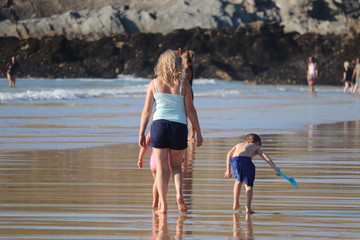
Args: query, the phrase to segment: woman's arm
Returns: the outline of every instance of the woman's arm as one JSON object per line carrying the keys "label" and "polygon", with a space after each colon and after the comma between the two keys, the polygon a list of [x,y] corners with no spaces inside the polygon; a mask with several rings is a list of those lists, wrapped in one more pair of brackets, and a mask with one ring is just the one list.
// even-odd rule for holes
{"label": "woman's arm", "polygon": [[352,78],[353,79],[357,78],[356,77],[356,66],[353,71]]}
{"label": "woman's arm", "polygon": [[196,133],[197,139],[197,145],[198,147],[202,145],[203,140],[199,122],[196,109],[195,109],[192,98],[191,94],[191,90],[189,82],[185,81],[183,83],[184,94],[185,107],[186,115],[190,120],[193,125],[194,129]]}
{"label": "woman's arm", "polygon": [[138,158],[138,160],[137,164],[140,169],[143,167],[143,160],[148,148],[150,140],[150,133],[148,133],[146,137],[146,146],[144,147],[140,147]]}
{"label": "woman's arm", "polygon": [[144,147],[146,146],[145,130],[146,130],[150,117],[151,117],[154,100],[153,95],[153,82],[152,80],[149,84],[146,96],[144,105],[141,116],[139,134],[139,146]]}

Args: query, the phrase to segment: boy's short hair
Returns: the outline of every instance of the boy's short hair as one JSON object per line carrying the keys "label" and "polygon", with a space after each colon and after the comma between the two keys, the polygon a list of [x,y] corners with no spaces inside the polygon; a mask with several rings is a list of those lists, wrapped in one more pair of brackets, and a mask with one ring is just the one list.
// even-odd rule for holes
{"label": "boy's short hair", "polygon": [[259,143],[261,146],[261,139],[257,134],[251,133],[245,136],[245,141],[249,143]]}

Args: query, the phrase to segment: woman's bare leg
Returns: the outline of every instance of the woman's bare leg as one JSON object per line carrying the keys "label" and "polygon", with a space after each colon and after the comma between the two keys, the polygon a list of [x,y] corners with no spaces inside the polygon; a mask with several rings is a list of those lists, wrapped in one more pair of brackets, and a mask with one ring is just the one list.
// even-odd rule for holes
{"label": "woman's bare leg", "polygon": [[153,148],[156,164],[156,176],[155,180],[157,188],[159,195],[159,207],[157,213],[166,213],[167,211],[167,204],[166,199],[170,174],[170,170],[168,160],[168,153],[169,149],[168,148],[164,149]]}
{"label": "woman's bare leg", "polygon": [[9,87],[13,86],[12,85],[12,79],[10,74],[7,74],[7,78],[9,83]]}
{"label": "woman's bare leg", "polygon": [[346,93],[349,87],[349,83],[347,82],[345,82],[345,86],[343,90],[344,93]]}
{"label": "woman's bare leg", "polygon": [[172,150],[171,148],[170,153],[170,164],[175,185],[176,191],[176,197],[179,210],[183,212],[187,211],[187,208],[184,202],[183,197],[182,187],[183,185],[183,172],[182,165],[183,159],[185,152],[185,150]]}
{"label": "woman's bare leg", "polygon": [[152,169],[151,170],[154,180],[152,191],[153,198],[152,207],[153,208],[158,208],[159,206],[158,202],[159,200],[159,196],[156,184],[156,170]]}

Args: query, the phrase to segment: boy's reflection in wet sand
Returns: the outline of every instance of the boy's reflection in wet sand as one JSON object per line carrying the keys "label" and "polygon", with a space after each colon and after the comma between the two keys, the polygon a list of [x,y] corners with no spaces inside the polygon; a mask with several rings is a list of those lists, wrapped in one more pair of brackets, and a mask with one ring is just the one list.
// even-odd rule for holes
{"label": "boy's reflection in wet sand", "polygon": [[245,214],[245,232],[242,232],[241,226],[240,223],[240,213],[236,213],[234,214],[233,215],[233,239],[236,240],[253,240],[253,230],[251,218],[252,217],[251,214]]}

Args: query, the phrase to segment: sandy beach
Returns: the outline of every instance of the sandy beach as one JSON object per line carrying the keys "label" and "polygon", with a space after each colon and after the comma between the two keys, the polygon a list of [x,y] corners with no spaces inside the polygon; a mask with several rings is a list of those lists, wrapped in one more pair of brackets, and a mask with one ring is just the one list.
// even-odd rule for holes
{"label": "sandy beach", "polygon": [[296,179],[300,188],[296,189],[287,181],[274,175],[269,166],[258,157],[254,160],[257,170],[254,192],[253,208],[257,213],[248,216],[244,212],[244,196],[241,196],[241,212],[232,210],[232,195],[233,179],[223,179],[226,152],[236,143],[242,140],[242,136],[223,138],[207,138],[201,148],[189,146],[185,168],[185,200],[190,210],[180,214],[176,208],[174,188],[171,180],[168,197],[169,209],[168,215],[155,215],[151,208],[151,188],[153,180],[147,162],[141,171],[136,165],[138,149],[137,143],[128,143],[86,148],[56,150],[0,151],[0,239],[316,239],[360,239],[360,233],[360,183],[359,178],[360,160],[360,120],[333,124],[311,125],[306,129],[287,134],[262,135],[264,151],[268,153],[285,174]]}

